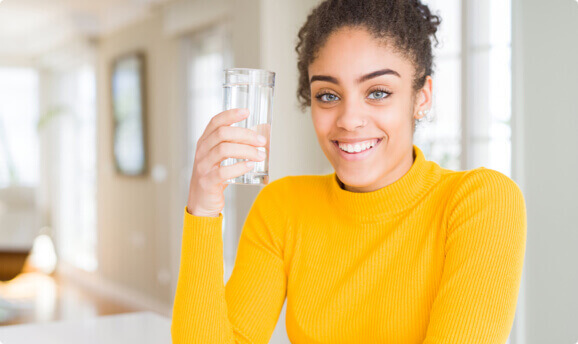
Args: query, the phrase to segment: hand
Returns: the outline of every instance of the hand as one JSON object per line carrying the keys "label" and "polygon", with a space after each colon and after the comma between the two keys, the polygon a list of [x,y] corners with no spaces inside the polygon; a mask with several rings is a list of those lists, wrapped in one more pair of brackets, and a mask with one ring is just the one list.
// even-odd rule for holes
{"label": "hand", "polygon": [[195,155],[187,205],[187,211],[191,214],[198,216],[205,216],[218,217],[224,207],[224,191],[228,185],[225,181],[242,175],[251,170],[254,166],[248,166],[244,161],[228,166],[220,166],[221,162],[227,158],[248,159],[252,161],[265,161],[266,155],[260,156],[257,147],[265,147],[269,136],[267,132],[265,141],[258,141],[258,132],[245,128],[231,126],[231,124],[239,122],[248,117],[248,109],[230,109],[222,112],[214,116],[207,126],[203,134],[198,140]]}

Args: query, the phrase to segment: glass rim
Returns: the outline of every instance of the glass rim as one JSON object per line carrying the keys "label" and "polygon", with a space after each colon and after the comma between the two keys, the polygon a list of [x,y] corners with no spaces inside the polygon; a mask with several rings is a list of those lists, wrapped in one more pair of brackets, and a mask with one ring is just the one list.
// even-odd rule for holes
{"label": "glass rim", "polygon": [[257,73],[261,73],[265,74],[267,73],[273,75],[275,75],[275,72],[268,70],[264,69],[250,68],[227,68],[223,70],[225,72],[244,71]]}

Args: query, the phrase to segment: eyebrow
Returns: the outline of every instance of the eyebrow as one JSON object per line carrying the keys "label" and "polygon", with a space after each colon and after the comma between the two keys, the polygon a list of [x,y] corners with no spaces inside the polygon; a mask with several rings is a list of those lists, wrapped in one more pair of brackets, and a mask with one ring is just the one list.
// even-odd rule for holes
{"label": "eyebrow", "polygon": [[[399,73],[391,69],[383,69],[381,70],[375,71],[368,74],[364,75],[357,79],[357,83],[361,83],[370,79],[383,75],[394,75],[401,78]],[[334,77],[325,75],[313,75],[310,81],[311,84],[314,81],[325,81],[337,84],[339,84],[338,80]]]}

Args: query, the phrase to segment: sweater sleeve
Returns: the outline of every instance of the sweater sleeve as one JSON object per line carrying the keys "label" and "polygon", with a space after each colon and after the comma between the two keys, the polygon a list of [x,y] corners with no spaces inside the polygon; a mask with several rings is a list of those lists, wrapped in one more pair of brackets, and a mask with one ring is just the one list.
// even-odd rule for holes
{"label": "sweater sleeve", "polygon": [[527,226],[525,202],[518,186],[506,176],[496,171],[484,168],[480,168],[466,174],[454,192],[448,205],[445,262],[440,285],[430,313],[430,320],[424,344],[468,343],[485,344],[503,344],[507,341],[514,319],[521,278],[525,251]]}
{"label": "sweater sleeve", "polygon": [[276,197],[270,184],[261,190],[253,204],[244,224],[238,245],[234,268],[226,286],[224,286],[224,271],[222,225],[222,214],[217,217],[200,217],[189,214],[185,209],[183,235],[179,275],[174,303],[171,331],[174,344],[189,343],[241,343],[264,344],[268,342],[274,330],[285,300],[287,283],[284,265],[282,235],[284,220],[277,203],[272,199]]}

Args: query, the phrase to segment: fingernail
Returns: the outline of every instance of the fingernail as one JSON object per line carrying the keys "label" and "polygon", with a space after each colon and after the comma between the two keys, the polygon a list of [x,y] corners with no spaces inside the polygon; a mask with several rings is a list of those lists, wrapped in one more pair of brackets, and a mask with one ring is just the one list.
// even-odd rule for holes
{"label": "fingernail", "polygon": [[265,144],[266,142],[266,138],[264,136],[260,135],[257,136],[257,141],[261,144]]}
{"label": "fingernail", "polygon": [[249,110],[244,108],[242,109],[240,109],[238,113],[239,113],[240,116],[243,116],[249,114]]}
{"label": "fingernail", "polygon": [[254,166],[254,162],[252,161],[247,161],[246,164],[247,167],[252,167]]}
{"label": "fingernail", "polygon": [[260,151],[259,150],[258,155],[260,158],[265,158],[266,156],[266,152],[262,151]]}

